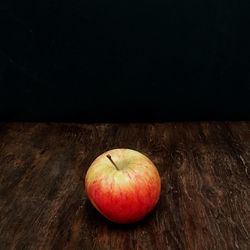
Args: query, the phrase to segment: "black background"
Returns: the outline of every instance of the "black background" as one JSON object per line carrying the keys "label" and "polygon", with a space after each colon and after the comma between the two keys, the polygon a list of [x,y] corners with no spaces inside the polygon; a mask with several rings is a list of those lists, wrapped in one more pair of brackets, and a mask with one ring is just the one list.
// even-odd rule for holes
{"label": "black background", "polygon": [[0,120],[5,121],[79,121],[83,122],[110,121],[158,121],[181,120],[238,120],[250,118],[250,76],[249,1],[204,1],[196,0],[186,1],[182,0],[154,1],[74,1],[57,0],[31,1],[2,1],[0,3]]}

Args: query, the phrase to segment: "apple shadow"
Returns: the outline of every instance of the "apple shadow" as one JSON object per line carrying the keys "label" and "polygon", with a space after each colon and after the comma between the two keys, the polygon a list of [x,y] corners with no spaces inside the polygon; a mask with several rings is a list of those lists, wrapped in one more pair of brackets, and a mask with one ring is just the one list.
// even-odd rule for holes
{"label": "apple shadow", "polygon": [[138,228],[144,227],[149,225],[154,219],[158,204],[156,206],[152,211],[141,220],[133,223],[125,224],[121,224],[110,221],[98,212],[94,206],[93,206],[89,200],[86,200],[85,205],[86,218],[88,223],[91,223],[92,226],[105,227],[106,227],[111,230],[120,230],[125,231]]}

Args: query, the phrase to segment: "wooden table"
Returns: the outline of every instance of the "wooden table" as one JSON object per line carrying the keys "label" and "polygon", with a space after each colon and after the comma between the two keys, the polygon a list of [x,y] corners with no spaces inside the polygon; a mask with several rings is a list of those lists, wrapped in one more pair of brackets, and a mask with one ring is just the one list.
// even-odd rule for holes
{"label": "wooden table", "polygon": [[[66,124],[44,123],[0,123],[0,249],[112,249],[116,250],[123,249],[160,249],[250,249],[250,123],[244,122],[231,123],[227,122],[198,123],[127,124]],[[131,225],[117,225],[107,221],[94,209],[86,197],[83,185],[83,179],[90,164],[101,152],[118,147],[131,148],[140,151],[149,156],[159,169],[162,182],[162,191],[160,200],[155,210],[141,222]]]}

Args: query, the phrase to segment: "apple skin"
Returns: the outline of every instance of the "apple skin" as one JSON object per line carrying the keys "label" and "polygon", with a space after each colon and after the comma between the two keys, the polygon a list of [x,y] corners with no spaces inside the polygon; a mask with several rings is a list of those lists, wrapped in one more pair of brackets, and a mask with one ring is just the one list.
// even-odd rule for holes
{"label": "apple skin", "polygon": [[[125,224],[128,223],[132,223],[140,220],[148,214],[155,206],[159,200],[161,188],[161,182],[159,174],[154,164],[144,155],[134,150],[121,148],[110,150],[97,157],[88,169],[85,179],[85,189],[88,197],[95,208],[106,218],[113,222]],[[118,171],[116,168],[108,158],[109,154],[119,169]]]}

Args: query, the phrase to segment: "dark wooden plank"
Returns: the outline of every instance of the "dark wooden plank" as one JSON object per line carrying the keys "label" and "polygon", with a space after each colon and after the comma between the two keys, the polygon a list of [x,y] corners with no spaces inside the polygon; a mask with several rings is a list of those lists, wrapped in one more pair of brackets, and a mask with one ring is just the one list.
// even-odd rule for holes
{"label": "dark wooden plank", "polygon": [[[23,123],[8,123],[0,124],[0,249],[167,249],[250,249],[250,123],[243,122],[233,123],[177,123],[155,124],[87,124]],[[158,167],[162,182],[162,191],[160,201],[155,210],[144,220],[133,225],[116,225],[109,222],[96,212],[87,199],[83,187],[83,179],[89,166],[96,156],[109,149],[118,147],[128,147],[142,152],[150,157]]]}

